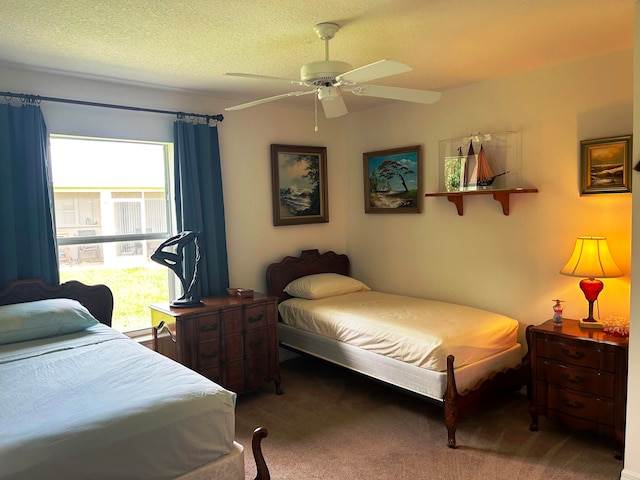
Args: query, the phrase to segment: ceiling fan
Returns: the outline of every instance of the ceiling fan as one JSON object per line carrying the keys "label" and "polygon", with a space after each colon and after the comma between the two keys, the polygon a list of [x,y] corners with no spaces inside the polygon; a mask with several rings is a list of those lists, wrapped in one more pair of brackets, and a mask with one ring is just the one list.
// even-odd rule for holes
{"label": "ceiling fan", "polygon": [[315,25],[314,30],[321,40],[325,40],[325,60],[308,63],[302,66],[300,70],[300,80],[294,80],[278,77],[239,73],[225,73],[225,75],[248,78],[282,81],[295,85],[314,87],[309,90],[294,91],[230,107],[225,108],[226,111],[238,110],[285,98],[312,94],[316,94],[322,105],[327,118],[339,117],[348,113],[341,91],[349,91],[356,95],[382,98],[426,104],[434,103],[440,99],[442,93],[431,91],[375,85],[362,85],[362,83],[410,71],[411,67],[403,63],[387,59],[382,60],[354,69],[350,64],[341,61],[329,60],[329,51],[328,44],[339,29],[339,25],[327,22]]}

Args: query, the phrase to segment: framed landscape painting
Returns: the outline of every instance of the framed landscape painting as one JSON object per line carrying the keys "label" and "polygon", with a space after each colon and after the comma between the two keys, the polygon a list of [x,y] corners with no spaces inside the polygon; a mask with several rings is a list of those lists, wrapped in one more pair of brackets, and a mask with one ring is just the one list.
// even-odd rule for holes
{"label": "framed landscape painting", "polygon": [[412,146],[380,151],[363,153],[364,173],[364,189],[365,213],[420,213],[422,202],[421,169],[421,146]]}
{"label": "framed landscape painting", "polygon": [[581,159],[581,194],[612,193],[631,193],[631,165],[632,139],[631,135],[620,136],[580,141]]}
{"label": "framed landscape painting", "polygon": [[328,210],[327,184],[327,162],[326,147],[302,146],[271,144],[273,203],[273,226],[319,223],[325,223],[329,221]]}

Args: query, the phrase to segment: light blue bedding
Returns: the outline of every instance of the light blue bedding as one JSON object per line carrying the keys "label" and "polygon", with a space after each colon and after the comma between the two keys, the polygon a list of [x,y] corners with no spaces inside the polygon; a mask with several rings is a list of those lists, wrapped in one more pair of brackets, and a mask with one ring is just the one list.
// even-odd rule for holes
{"label": "light blue bedding", "polygon": [[235,434],[235,395],[196,373],[158,354],[100,323],[83,331],[42,340],[0,345],[0,479],[40,478],[55,479],[156,479],[173,478],[230,452]]}

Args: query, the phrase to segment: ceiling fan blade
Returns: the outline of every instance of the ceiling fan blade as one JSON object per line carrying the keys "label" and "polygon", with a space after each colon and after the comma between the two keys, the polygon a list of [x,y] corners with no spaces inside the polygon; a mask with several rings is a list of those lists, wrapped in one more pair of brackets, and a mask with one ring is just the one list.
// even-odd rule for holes
{"label": "ceiling fan blade", "polygon": [[441,92],[414,89],[384,86],[363,85],[355,87],[351,90],[353,94],[360,96],[366,96],[390,99],[417,103],[430,104],[439,100],[443,96]]}
{"label": "ceiling fan blade", "polygon": [[346,115],[348,111],[342,96],[338,96],[330,98],[326,98],[321,101],[326,118],[334,118]]}
{"label": "ceiling fan blade", "polygon": [[381,78],[390,76],[411,71],[411,67],[403,63],[392,60],[384,59],[379,61],[357,68],[336,77],[336,81],[343,84],[354,84],[366,82]]}
{"label": "ceiling fan blade", "polygon": [[224,75],[237,77],[244,78],[256,79],[265,80],[285,82],[292,84],[299,85],[303,85],[304,83],[298,80],[295,80],[279,77],[268,76],[252,74],[240,73],[235,73],[224,73]]}
{"label": "ceiling fan blade", "polygon": [[302,91],[291,92],[270,97],[230,107],[225,108],[225,111],[232,111],[239,110],[251,107],[270,102],[289,97],[305,95],[314,93],[316,92],[316,90]]}

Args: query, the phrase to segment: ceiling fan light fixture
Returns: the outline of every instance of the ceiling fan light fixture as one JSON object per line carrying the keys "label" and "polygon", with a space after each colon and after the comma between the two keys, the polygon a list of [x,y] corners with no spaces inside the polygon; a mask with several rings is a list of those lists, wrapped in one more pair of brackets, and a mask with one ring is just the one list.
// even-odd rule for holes
{"label": "ceiling fan light fixture", "polygon": [[318,99],[321,101],[332,101],[340,96],[338,89],[334,87],[328,86],[322,86],[318,88]]}

